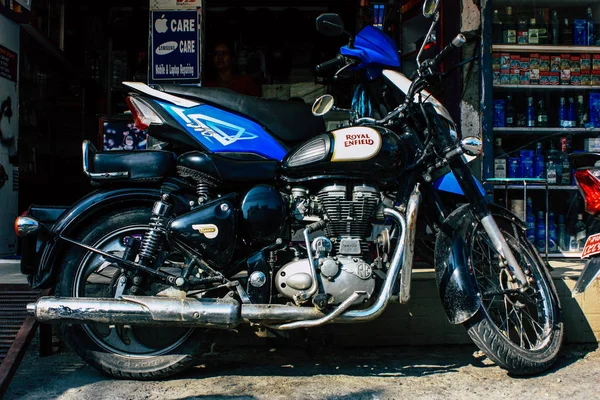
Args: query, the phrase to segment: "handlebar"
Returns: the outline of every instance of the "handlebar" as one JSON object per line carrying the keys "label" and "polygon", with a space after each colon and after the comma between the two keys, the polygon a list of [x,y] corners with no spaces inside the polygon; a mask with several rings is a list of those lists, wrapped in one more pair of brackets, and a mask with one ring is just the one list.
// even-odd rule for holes
{"label": "handlebar", "polygon": [[319,64],[315,67],[315,72],[319,73],[335,69],[339,69],[345,66],[346,65],[346,61],[344,57],[340,54],[339,54],[334,58],[332,59]]}
{"label": "handlebar", "polygon": [[466,38],[463,34],[459,33],[452,41],[452,42],[445,47],[436,57],[429,62],[429,66],[434,67],[439,66],[444,59],[455,49],[459,48],[466,42]]}

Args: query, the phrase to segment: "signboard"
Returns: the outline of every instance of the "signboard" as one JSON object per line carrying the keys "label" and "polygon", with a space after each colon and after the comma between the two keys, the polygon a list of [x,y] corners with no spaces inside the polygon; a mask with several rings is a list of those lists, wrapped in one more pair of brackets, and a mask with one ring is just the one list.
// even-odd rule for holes
{"label": "signboard", "polygon": [[18,58],[20,43],[20,29],[18,24],[0,14],[0,211],[0,254],[7,255],[15,254],[17,250],[17,238],[14,232],[13,223],[18,214],[18,183],[14,179],[18,179],[17,150],[19,127],[18,66]]}
{"label": "signboard", "polygon": [[202,0],[150,0],[150,10],[189,10],[199,8],[203,5],[201,5]]}
{"label": "signboard", "polygon": [[18,64],[18,54],[5,47],[0,44],[0,77],[7,79],[13,82],[17,82]]}
{"label": "signboard", "polygon": [[165,80],[173,81],[180,80],[198,80],[200,75],[199,68],[199,42],[198,38],[199,26],[199,11],[194,9],[189,11],[151,11],[151,28],[152,32],[151,47],[151,77],[152,81]]}

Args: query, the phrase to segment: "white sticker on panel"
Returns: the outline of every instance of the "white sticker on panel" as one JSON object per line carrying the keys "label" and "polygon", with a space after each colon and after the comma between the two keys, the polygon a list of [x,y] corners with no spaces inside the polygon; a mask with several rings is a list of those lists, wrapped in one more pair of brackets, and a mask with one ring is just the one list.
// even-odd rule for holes
{"label": "white sticker on panel", "polygon": [[335,139],[334,152],[331,160],[335,162],[346,161],[356,161],[367,160],[375,156],[380,150],[382,142],[382,138],[378,131],[372,128],[364,127],[352,127],[331,131]]}

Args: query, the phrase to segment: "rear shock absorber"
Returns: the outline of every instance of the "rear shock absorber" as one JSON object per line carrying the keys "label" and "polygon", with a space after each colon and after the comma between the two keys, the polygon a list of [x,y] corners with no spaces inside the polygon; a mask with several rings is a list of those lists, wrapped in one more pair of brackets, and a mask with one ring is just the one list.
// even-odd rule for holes
{"label": "rear shock absorber", "polygon": [[163,194],[160,199],[154,205],[151,220],[149,224],[150,228],[145,234],[139,249],[140,263],[143,265],[148,265],[152,263],[161,249],[166,232],[166,222],[171,210],[171,205],[167,202],[169,199],[169,194]]}

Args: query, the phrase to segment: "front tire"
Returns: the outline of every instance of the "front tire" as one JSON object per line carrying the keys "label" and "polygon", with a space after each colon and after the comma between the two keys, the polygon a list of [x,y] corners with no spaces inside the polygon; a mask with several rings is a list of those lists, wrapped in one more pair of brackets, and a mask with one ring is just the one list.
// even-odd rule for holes
{"label": "front tire", "polygon": [[496,251],[482,225],[475,217],[469,208],[465,208],[470,224],[465,236],[468,252],[468,265],[473,275],[476,289],[482,301],[482,306],[474,316],[464,324],[469,335],[478,347],[492,360],[501,367],[516,375],[529,375],[539,373],[549,368],[556,360],[561,347],[564,333],[561,310],[557,291],[545,264],[533,246],[527,239],[524,230],[508,214],[494,217],[503,234],[530,283],[529,288],[524,292],[520,292],[514,283],[510,282],[506,269],[502,264],[504,260]]}
{"label": "front tire", "polygon": [[[105,374],[115,378],[146,380],[164,378],[180,372],[190,367],[196,362],[195,355],[205,352],[208,347],[207,337],[201,335],[201,331],[187,328],[165,328],[125,326],[111,326],[99,324],[61,324],[61,330],[67,342],[73,350],[89,364]],[[75,246],[69,246],[65,252],[55,294],[62,297],[114,297],[116,284],[121,270],[99,255]],[[90,223],[76,238],[86,244],[116,255],[122,255],[124,250],[123,239],[128,236],[142,236],[147,229],[151,216],[150,209],[136,208],[109,212]]]}

